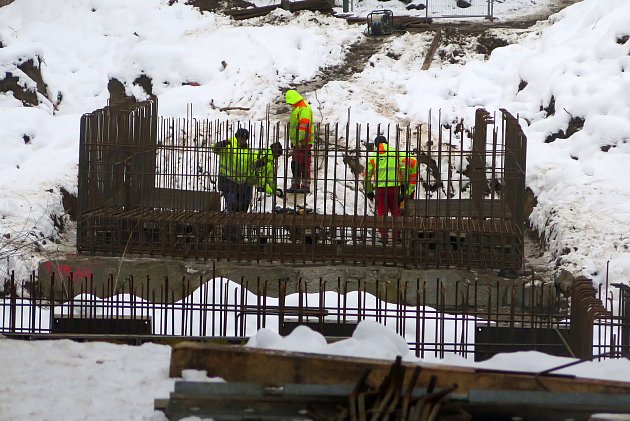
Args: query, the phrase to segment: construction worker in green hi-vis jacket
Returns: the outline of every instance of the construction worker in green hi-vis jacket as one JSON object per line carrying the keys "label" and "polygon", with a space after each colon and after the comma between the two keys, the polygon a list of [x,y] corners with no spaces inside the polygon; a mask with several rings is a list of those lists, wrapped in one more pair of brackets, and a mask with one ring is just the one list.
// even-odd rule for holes
{"label": "construction worker in green hi-vis jacket", "polygon": [[[385,216],[390,214],[394,217],[401,217],[399,199],[401,182],[400,177],[400,159],[398,151],[388,145],[387,139],[383,136],[377,136],[374,141],[375,152],[369,157],[364,181],[366,197],[370,200],[376,200],[376,212],[378,216]],[[379,228],[380,240],[385,245],[388,240],[388,230],[384,228]],[[395,232],[395,239],[399,239],[400,233]]]}

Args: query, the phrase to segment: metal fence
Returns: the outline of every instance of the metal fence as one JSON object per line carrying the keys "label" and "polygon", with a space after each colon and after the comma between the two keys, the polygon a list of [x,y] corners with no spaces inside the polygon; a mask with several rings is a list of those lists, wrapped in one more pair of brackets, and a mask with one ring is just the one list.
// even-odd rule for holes
{"label": "metal fence", "polygon": [[614,316],[612,301],[606,308],[598,297],[604,295],[587,282],[579,282],[574,285],[569,307],[566,299],[556,293],[555,286],[532,281],[519,284],[464,282],[447,283],[439,280],[407,282],[320,281],[318,285],[296,282],[241,279],[240,285],[221,278],[170,280],[166,277],[160,281],[130,278],[119,280],[112,276],[99,287],[93,278],[75,279],[71,276],[57,280],[52,274],[50,291],[43,291],[41,284],[27,291],[12,279],[7,283],[5,299],[0,301],[1,332],[6,335],[92,338],[99,337],[144,341],[181,338],[203,340],[214,338],[241,343],[261,328],[267,327],[286,335],[299,325],[306,325],[330,338],[351,336],[359,321],[371,320],[390,327],[407,340],[410,348],[417,356],[442,358],[449,353],[482,360],[503,351],[536,350],[556,355],[591,359],[628,355],[630,351],[630,318],[628,312],[628,288],[623,286],[619,304],[622,312]]}
{"label": "metal fence", "polygon": [[494,10],[494,0],[426,0],[426,18],[463,18],[482,17],[488,19],[492,19]]}
{"label": "metal fence", "polygon": [[[419,19],[425,19],[424,23],[428,22],[432,19],[449,18],[476,18],[481,17],[490,20],[494,18],[494,0],[426,0],[422,1],[405,1],[407,4],[406,8],[412,16],[399,13],[395,14],[395,23],[408,20],[405,18],[413,18],[423,14],[425,16]],[[337,1],[337,6],[343,6],[344,13],[353,12],[357,0],[343,0],[343,2]],[[387,9],[387,3],[382,8],[374,11],[380,11],[387,10],[386,13],[394,13]],[[350,21],[356,21],[355,19],[349,18]]]}
{"label": "metal fence", "polygon": [[[582,292],[578,306],[586,305],[590,307],[589,311],[580,311],[581,317],[573,319],[576,331],[590,325],[591,320],[594,326],[592,339],[593,345],[593,351],[595,355],[609,355],[630,357],[630,286],[625,283],[614,283],[610,285],[599,285],[597,293],[589,292]],[[589,341],[592,337],[586,336],[585,342]],[[590,330],[585,330],[587,336]],[[581,345],[575,344],[576,348]]]}
{"label": "metal fence", "polygon": [[[289,193],[292,159],[287,127],[277,122],[240,123],[187,119],[158,118],[156,100],[143,103],[108,107],[82,117],[79,167],[77,248],[82,254],[131,254],[181,256],[207,259],[264,260],[291,263],[316,262],[356,264],[392,264],[416,267],[458,267],[521,268],[523,252],[524,196],[526,141],[516,119],[503,109],[499,117],[478,109],[474,131],[465,131],[463,124],[448,127],[422,126],[317,124],[311,155],[311,194]],[[252,153],[261,153],[274,142],[281,142],[285,153],[274,163],[274,180],[285,194],[281,197],[256,191],[248,212],[223,212],[217,183],[218,163],[211,145],[232,136],[238,126],[249,128]],[[364,175],[370,155],[365,146],[379,133],[387,137],[399,156],[413,157],[418,162],[418,183],[414,197],[403,202],[402,216],[375,216],[374,203],[365,196]]]}

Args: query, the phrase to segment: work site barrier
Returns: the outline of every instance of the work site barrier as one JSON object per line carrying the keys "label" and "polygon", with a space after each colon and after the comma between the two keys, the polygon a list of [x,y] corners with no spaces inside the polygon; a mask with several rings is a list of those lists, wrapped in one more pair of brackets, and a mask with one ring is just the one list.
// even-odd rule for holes
{"label": "work site barrier", "polygon": [[[478,109],[474,126],[467,129],[463,122],[450,126],[416,125],[412,126],[315,124],[313,144],[307,153],[311,175],[292,191],[296,152],[292,150],[287,126],[272,122],[242,123],[157,117],[157,100],[112,106],[82,116],[79,167],[77,249],[85,255],[158,255],[206,259],[261,260],[291,263],[319,262],[351,264],[389,264],[413,267],[521,268],[523,251],[526,141],[516,119],[503,109],[498,117]],[[269,194],[263,191],[259,176],[249,179],[253,196],[247,212],[225,212],[219,184],[218,156],[213,151],[213,144],[231,138],[238,128],[248,128],[251,153],[259,159],[274,142],[282,145],[283,154],[272,163]],[[396,182],[394,200],[400,199],[401,216],[379,216],[365,189],[365,177],[375,153],[367,146],[378,134],[386,137],[398,160],[414,161],[418,179],[412,196],[410,177],[401,175],[401,183]]]}
{"label": "work site barrier", "polygon": [[281,280],[243,279],[238,283],[214,276],[174,280],[133,277],[118,279],[112,275],[104,283],[91,277],[76,278],[72,275],[57,279],[53,270],[49,284],[32,281],[19,284],[12,277],[5,282],[4,299],[0,299],[0,333],[17,337],[43,337],[125,340],[132,343],[166,340],[216,340],[242,343],[264,326],[286,336],[298,325],[305,325],[331,339],[351,336],[360,321],[369,320],[388,326],[407,340],[410,349],[416,356],[440,358],[453,354],[482,361],[500,352],[537,350],[548,354],[586,359],[628,356],[630,352],[629,294],[627,286],[615,283],[609,292],[611,298],[614,287],[619,301],[606,300],[607,306],[600,300],[608,291],[595,289],[588,280],[574,283],[570,301],[556,293],[554,284],[532,280],[515,283],[468,281],[446,282],[438,280],[386,281],[289,282]]}
{"label": "work site barrier", "polygon": [[427,18],[463,18],[482,17],[491,20],[494,16],[494,0],[426,0],[426,7],[425,9]]}

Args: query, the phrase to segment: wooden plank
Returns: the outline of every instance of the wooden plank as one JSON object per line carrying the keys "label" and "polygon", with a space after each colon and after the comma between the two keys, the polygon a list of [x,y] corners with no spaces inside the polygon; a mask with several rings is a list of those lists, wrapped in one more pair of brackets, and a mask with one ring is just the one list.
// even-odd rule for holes
{"label": "wooden plank", "polygon": [[92,316],[86,315],[79,316],[78,315],[54,315],[51,326],[51,333],[56,334],[110,334],[133,335],[150,335],[152,331],[151,317],[133,316],[128,316],[124,315],[113,318],[107,315],[96,315]]}
{"label": "wooden plank", "polygon": [[[206,370],[209,377],[219,377],[231,382],[256,382],[273,385],[281,385],[290,383],[329,384],[356,384],[367,371],[369,371],[368,383],[372,385],[379,385],[390,371],[392,361],[268,350],[235,346],[223,346],[193,343],[181,343],[173,347],[169,373],[171,377],[181,377],[182,370],[187,369]],[[457,393],[466,393],[472,389],[568,392],[626,394],[630,393],[630,383],[579,378],[573,376],[543,375],[427,364],[422,364],[423,369],[418,380],[417,385],[427,385],[431,376],[437,376],[437,388],[448,388],[454,384],[458,384]],[[406,386],[417,364],[404,363],[405,377]]]}
{"label": "wooden plank", "polygon": [[442,29],[438,28],[434,35],[432,42],[428,51],[423,64],[421,70],[428,70],[433,59],[433,57],[440,43],[441,37],[441,30]]}
{"label": "wooden plank", "polygon": [[160,398],[156,398],[155,400],[154,398],[154,410],[160,411],[164,412],[168,406],[169,402],[169,399]]}

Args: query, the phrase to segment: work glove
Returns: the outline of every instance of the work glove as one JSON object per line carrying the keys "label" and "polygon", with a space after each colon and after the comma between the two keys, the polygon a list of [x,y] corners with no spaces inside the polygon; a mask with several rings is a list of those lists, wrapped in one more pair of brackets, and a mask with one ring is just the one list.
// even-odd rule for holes
{"label": "work glove", "polygon": [[375,195],[374,192],[368,192],[366,195],[367,198],[371,201],[373,201],[375,199]]}
{"label": "work glove", "polygon": [[225,148],[230,143],[226,140],[222,141],[220,141],[215,144],[215,148]]}
{"label": "work glove", "polygon": [[282,198],[284,197],[284,193],[282,189],[278,188],[277,190],[276,188],[276,195],[278,198]]}

